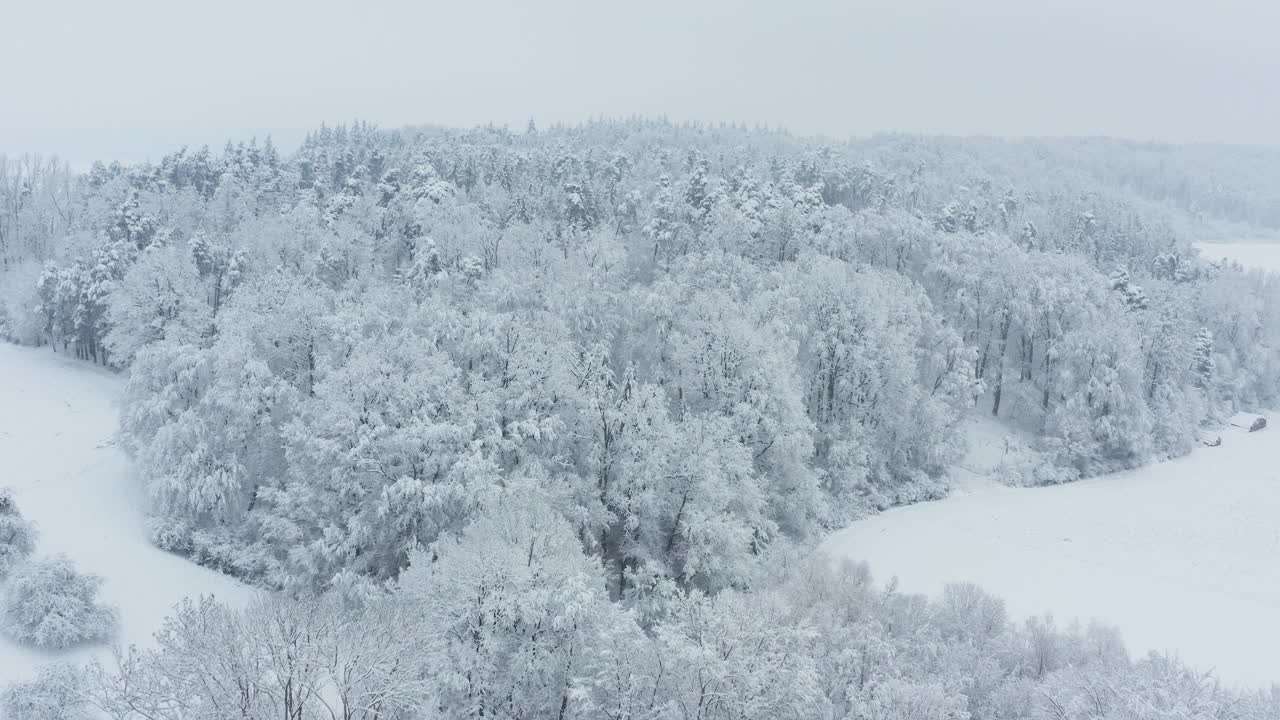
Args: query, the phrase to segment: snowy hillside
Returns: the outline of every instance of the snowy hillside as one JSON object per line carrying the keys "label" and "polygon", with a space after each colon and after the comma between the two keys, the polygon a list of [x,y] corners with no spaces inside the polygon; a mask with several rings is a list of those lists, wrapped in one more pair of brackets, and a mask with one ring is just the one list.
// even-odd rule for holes
{"label": "snowy hillside", "polygon": [[1004,598],[1013,617],[1050,612],[1062,626],[1074,619],[1094,618],[1119,627],[1131,652],[1140,655],[1149,650],[1171,650],[1196,667],[1213,668],[1225,682],[1258,687],[1280,681],[1280,527],[1280,442],[1273,417],[1272,429],[1250,434],[1233,428],[1224,432],[1221,447],[1198,449],[1187,457],[1131,471],[1060,486],[1020,490],[966,482],[967,493],[943,500],[894,509],[857,523],[831,536],[823,547],[833,555],[868,561],[878,577],[897,576],[904,591],[937,593],[947,581],[971,581]]}
{"label": "snowy hillside", "polygon": [[[67,553],[81,569],[104,577],[101,598],[120,610],[122,644],[145,644],[164,616],[186,595],[213,594],[224,600],[243,602],[251,592],[239,583],[154,548],[148,542],[144,521],[144,503],[127,458],[113,445],[117,416],[116,402],[123,385],[122,377],[52,354],[48,348],[30,349],[0,343],[0,485],[11,485],[22,513],[38,525],[37,555]],[[46,653],[24,648],[0,637],[0,686],[34,674],[41,664],[60,659],[83,659],[94,653],[105,658],[110,652],[104,645],[62,653]]]}

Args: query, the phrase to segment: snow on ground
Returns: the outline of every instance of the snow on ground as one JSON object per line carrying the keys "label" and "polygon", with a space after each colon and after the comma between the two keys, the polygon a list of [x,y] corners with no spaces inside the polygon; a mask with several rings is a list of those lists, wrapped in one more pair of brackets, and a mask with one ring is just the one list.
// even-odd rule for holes
{"label": "snow on ground", "polygon": [[993,477],[1002,462],[1033,443],[1028,433],[1013,428],[983,413],[971,415],[965,419],[962,431],[967,437],[967,450],[965,455],[951,470],[951,497],[988,491],[1001,487]]}
{"label": "snow on ground", "polygon": [[[158,624],[183,597],[212,594],[235,604],[249,599],[251,591],[236,581],[154,548],[147,540],[143,495],[129,460],[114,444],[123,377],[52,353],[48,348],[32,349],[0,343],[0,484],[12,487],[21,512],[36,523],[39,534],[35,556],[65,552],[82,570],[103,576],[102,599],[120,609],[120,644],[147,645]],[[0,636],[0,687],[34,674],[42,664],[58,660],[80,661],[92,656],[110,659],[107,646],[84,647],[64,652],[46,652],[25,648]]]}
{"label": "snow on ground", "polygon": [[1198,669],[1214,669],[1225,683],[1259,688],[1280,680],[1280,426],[1272,415],[1269,429],[1252,434],[1233,428],[1224,429],[1220,448],[1199,448],[1189,456],[1135,470],[1060,486],[1016,489],[991,485],[942,500],[889,510],[834,533],[822,546],[831,556],[865,560],[880,580],[896,575],[904,591],[937,594],[948,581],[973,581],[1004,600],[1012,618],[1051,613],[1060,624],[1096,619],[1119,628],[1132,654],[1139,655],[1151,650],[1174,652]]}
{"label": "snow on ground", "polygon": [[1202,243],[1195,244],[1204,257],[1212,261],[1227,259],[1239,262],[1244,268],[1266,270],[1280,273],[1280,242]]}

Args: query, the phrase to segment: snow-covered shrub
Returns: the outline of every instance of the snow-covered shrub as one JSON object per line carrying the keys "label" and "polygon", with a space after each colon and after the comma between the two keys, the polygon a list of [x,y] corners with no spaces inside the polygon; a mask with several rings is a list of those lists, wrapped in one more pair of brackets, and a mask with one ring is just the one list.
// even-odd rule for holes
{"label": "snow-covered shrub", "polygon": [[192,531],[189,524],[179,519],[173,519],[165,517],[151,517],[148,522],[150,531],[149,535],[152,543],[162,550],[182,555],[189,555],[193,549],[191,539]]}
{"label": "snow-covered shrub", "polygon": [[1052,455],[1030,448],[1022,447],[1009,450],[994,469],[994,476],[996,480],[1006,485],[1017,487],[1029,487],[1060,484],[1080,479],[1080,472],[1075,468],[1059,464]]}
{"label": "snow-covered shrub", "polygon": [[70,665],[59,663],[45,668],[32,680],[13,684],[0,695],[0,716],[7,720],[80,720],[88,717],[83,698],[75,691],[81,680],[81,673]]}
{"label": "snow-covered shrub", "polygon": [[99,577],[79,572],[67,556],[60,555],[23,564],[9,578],[0,607],[4,631],[18,641],[44,648],[65,648],[79,643],[106,640],[114,634],[117,623],[116,610],[99,604],[97,597],[102,581]]}
{"label": "snow-covered shrub", "polygon": [[859,716],[877,720],[958,720],[969,717],[966,708],[966,699],[963,695],[949,690],[941,683],[936,681],[912,682],[895,678],[889,678],[872,684],[867,688],[866,699],[858,706]]}
{"label": "snow-covered shrub", "polygon": [[1211,673],[1194,671],[1174,657],[1153,653],[1136,662],[1104,662],[1081,666],[1069,666],[1049,676],[1037,694],[1038,711],[1033,717],[1076,718],[1118,718],[1123,720],[1142,718],[1271,718],[1276,716],[1267,712],[1276,705],[1263,694],[1242,696],[1225,689]]}
{"label": "snow-covered shrub", "polygon": [[936,625],[943,636],[981,645],[994,639],[1007,628],[1008,620],[1003,600],[987,593],[973,583],[949,583],[944,588],[938,603]]}
{"label": "snow-covered shrub", "polygon": [[[107,664],[94,660],[87,665],[80,691],[93,707],[105,709],[104,717],[135,720],[146,718],[221,720],[228,718],[344,718],[348,720],[405,720],[421,716],[410,709],[427,706],[425,677],[411,661],[419,648],[414,645],[419,622],[408,613],[410,606],[391,602],[391,597],[374,593],[361,602],[335,596],[299,598],[280,594],[263,595],[241,608],[231,608],[209,596],[183,600],[155,633],[153,645],[144,649],[132,647]],[[465,713],[440,713],[430,717],[463,717]]]}
{"label": "snow-covered shrub", "polygon": [[17,565],[28,557],[33,552],[36,533],[31,523],[21,516],[9,488],[0,488],[0,578],[6,577]]}

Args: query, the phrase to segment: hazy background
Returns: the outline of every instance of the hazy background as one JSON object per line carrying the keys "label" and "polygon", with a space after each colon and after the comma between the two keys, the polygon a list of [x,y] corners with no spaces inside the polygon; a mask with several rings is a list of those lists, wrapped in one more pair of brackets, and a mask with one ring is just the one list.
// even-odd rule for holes
{"label": "hazy background", "polygon": [[472,125],[491,121],[523,129],[530,116],[540,124],[628,114],[665,115],[673,120],[738,121],[784,126],[798,133],[845,137],[883,131],[1015,135],[1110,135],[1144,139],[1280,144],[1280,4],[1272,0],[874,0],[574,2],[283,0],[117,0],[0,0],[0,152],[57,152],[79,166],[97,158],[154,159],[176,147],[268,135],[287,148],[318,124],[364,119],[385,127],[419,124]]}

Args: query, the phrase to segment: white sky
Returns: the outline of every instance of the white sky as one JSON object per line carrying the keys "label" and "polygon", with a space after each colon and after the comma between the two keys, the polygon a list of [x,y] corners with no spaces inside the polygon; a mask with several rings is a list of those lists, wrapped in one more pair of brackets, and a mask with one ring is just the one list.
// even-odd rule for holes
{"label": "white sky", "polygon": [[881,131],[1013,135],[1107,135],[1175,141],[1225,141],[1280,145],[1280,0],[668,0],[527,0],[366,0],[0,0],[0,152],[55,152],[80,165],[97,158],[154,159],[182,144],[211,144],[269,134],[288,148],[318,124],[364,119],[385,127],[430,123],[467,126],[491,121],[521,129],[531,116],[540,124],[633,114],[782,125],[798,133],[844,137]]}

